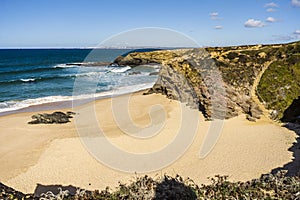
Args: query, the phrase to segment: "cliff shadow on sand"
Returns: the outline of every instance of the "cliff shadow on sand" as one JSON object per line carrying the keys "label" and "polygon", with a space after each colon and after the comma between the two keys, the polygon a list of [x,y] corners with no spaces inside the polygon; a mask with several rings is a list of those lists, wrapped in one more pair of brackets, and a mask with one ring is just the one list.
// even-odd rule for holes
{"label": "cliff shadow on sand", "polygon": [[283,126],[290,130],[295,132],[297,136],[296,140],[293,144],[288,150],[292,152],[293,154],[293,160],[282,167],[272,170],[272,173],[275,173],[280,170],[287,170],[287,175],[290,176],[300,175],[300,117],[299,119],[300,113],[300,97],[297,98],[299,99],[295,99],[291,105],[285,111],[281,120],[287,123]]}

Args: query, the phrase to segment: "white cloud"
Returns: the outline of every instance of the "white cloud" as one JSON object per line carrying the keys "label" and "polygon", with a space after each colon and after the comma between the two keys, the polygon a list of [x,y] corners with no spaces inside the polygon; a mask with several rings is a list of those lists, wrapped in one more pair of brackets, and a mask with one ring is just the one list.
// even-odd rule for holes
{"label": "white cloud", "polygon": [[258,20],[250,19],[248,19],[244,24],[245,27],[250,28],[257,28],[264,27],[265,25],[262,21]]}
{"label": "white cloud", "polygon": [[273,35],[274,41],[290,41],[295,39],[295,36],[289,35]]}
{"label": "white cloud", "polygon": [[219,13],[217,12],[213,12],[209,14],[211,18],[211,20],[219,20],[222,18],[219,17]]}
{"label": "white cloud", "polygon": [[296,7],[300,7],[300,0],[292,0],[291,3],[292,5]]}
{"label": "white cloud", "polygon": [[276,19],[272,17],[268,17],[266,20],[266,22],[272,23],[278,21]]}
{"label": "white cloud", "polygon": [[276,12],[277,10],[273,8],[269,8],[265,11],[270,12]]}
{"label": "white cloud", "polygon": [[219,15],[218,12],[213,12],[209,14],[211,15],[209,16],[213,17],[217,17]]}
{"label": "white cloud", "polygon": [[[275,2],[272,2],[265,4],[264,8],[265,7],[279,7],[278,4],[274,3]],[[296,0],[296,1],[297,1],[298,0]]]}
{"label": "white cloud", "polygon": [[218,29],[223,29],[223,26],[218,25],[220,26],[216,26],[213,28]]}
{"label": "white cloud", "polygon": [[296,35],[290,34],[292,35],[273,35],[273,36],[275,40],[286,41],[296,40],[300,39],[300,35]]}
{"label": "white cloud", "polygon": [[299,35],[300,35],[300,30],[296,30],[294,33],[294,34]]}
{"label": "white cloud", "polygon": [[273,35],[274,39],[277,40],[284,41],[299,40],[300,38],[300,29],[298,30],[297,30],[291,34],[287,35]]}

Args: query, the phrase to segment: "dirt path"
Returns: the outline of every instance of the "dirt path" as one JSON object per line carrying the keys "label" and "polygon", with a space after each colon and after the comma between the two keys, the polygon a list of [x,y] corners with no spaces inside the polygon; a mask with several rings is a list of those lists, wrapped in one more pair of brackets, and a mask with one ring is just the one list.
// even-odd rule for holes
{"label": "dirt path", "polygon": [[259,99],[256,93],[257,88],[262,76],[267,68],[270,66],[271,62],[272,61],[267,61],[269,62],[265,62],[263,67],[261,71],[259,73],[254,81],[252,88],[250,92],[250,94],[253,100],[259,107],[262,111],[263,113],[263,117],[267,118],[268,120],[269,118],[269,110],[267,110],[263,104]]}

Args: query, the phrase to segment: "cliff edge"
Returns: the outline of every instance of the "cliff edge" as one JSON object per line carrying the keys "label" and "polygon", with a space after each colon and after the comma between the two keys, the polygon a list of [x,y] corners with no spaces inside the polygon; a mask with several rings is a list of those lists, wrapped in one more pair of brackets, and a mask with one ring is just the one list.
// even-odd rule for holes
{"label": "cliff edge", "polygon": [[261,45],[226,47],[201,48],[191,49],[161,50],[146,52],[132,52],[123,57],[121,56],[114,61],[114,64],[134,66],[153,63],[162,65],[159,73],[159,77],[155,84],[147,93],[160,93],[166,95],[168,98],[178,100],[192,107],[200,110],[207,119],[227,119],[238,115],[242,113],[246,114],[249,120],[254,121],[264,115],[275,120],[282,119],[286,121],[293,121],[297,120],[300,113],[287,111],[291,105],[299,108],[299,104],[295,105],[300,94],[300,42],[288,43],[290,44]]}

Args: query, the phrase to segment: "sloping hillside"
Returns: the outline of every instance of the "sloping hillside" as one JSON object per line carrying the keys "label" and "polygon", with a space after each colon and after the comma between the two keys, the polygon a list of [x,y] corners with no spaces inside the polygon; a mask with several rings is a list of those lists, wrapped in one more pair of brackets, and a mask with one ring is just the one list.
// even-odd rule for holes
{"label": "sloping hillside", "polygon": [[[300,41],[288,44],[224,47],[220,47],[200,49],[190,49],[166,50],[147,52],[134,52],[129,54],[124,57],[118,57],[115,61],[116,64],[134,66],[143,64],[158,63],[162,65],[157,82],[149,92],[162,93],[172,99],[176,99],[202,111],[206,118],[230,118],[236,116],[241,113],[247,114],[249,120],[254,120],[259,118],[263,113],[263,108],[267,108],[269,112],[264,112],[265,115],[269,115],[273,119],[280,119],[284,116],[284,112],[300,94],[299,84],[300,82]],[[256,94],[263,105],[258,105]],[[290,118],[294,120],[296,116],[289,114]]]}

